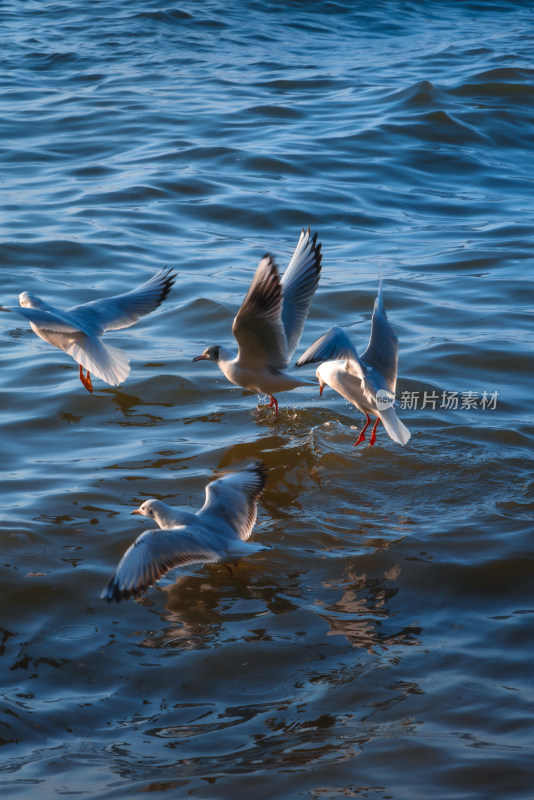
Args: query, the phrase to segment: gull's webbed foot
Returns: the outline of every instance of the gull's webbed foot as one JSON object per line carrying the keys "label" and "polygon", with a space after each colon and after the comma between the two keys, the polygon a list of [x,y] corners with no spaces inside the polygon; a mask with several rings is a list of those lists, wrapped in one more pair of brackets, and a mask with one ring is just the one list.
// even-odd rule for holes
{"label": "gull's webbed foot", "polygon": [[370,439],[369,443],[369,447],[370,447],[374,446],[376,439],[376,431],[379,421],[380,423],[380,419],[378,416],[372,430]]}
{"label": "gull's webbed foot", "polygon": [[89,393],[93,393],[93,388],[91,380],[89,371],[87,369],[87,373],[84,377],[82,366],[80,363],[79,368],[79,376],[80,380]]}
{"label": "gull's webbed foot", "polygon": [[361,431],[357,440],[354,444],[354,447],[360,444],[361,442],[365,440],[365,432],[367,428],[370,423],[370,416],[366,413],[367,420],[365,425]]}
{"label": "gull's webbed foot", "polygon": [[274,414],[277,415],[278,413],[278,403],[276,399],[272,394],[270,398],[269,408],[274,407]]}

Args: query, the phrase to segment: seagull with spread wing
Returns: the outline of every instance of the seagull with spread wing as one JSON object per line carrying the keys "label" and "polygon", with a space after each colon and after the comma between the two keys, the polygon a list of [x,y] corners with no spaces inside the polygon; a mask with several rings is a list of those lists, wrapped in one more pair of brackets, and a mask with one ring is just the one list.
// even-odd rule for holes
{"label": "seagull with spread wing", "polygon": [[193,358],[194,362],[202,360],[215,361],[229,381],[244,388],[270,397],[269,407],[274,407],[274,413],[278,414],[278,403],[274,394],[306,385],[316,385],[312,381],[300,378],[285,371],[300,340],[311,302],[319,281],[322,260],[321,244],[317,242],[317,233],[312,237],[309,229],[302,231],[296,249],[282,278],[280,278],[275,262],[269,254],[265,255],[260,262],[246,297],[233,322],[232,331],[239,347],[237,355],[226,347],[215,345],[206,348],[201,355]]}
{"label": "seagull with spread wing", "polygon": [[[62,311],[29,292],[19,294],[20,307],[0,307],[1,311],[13,311],[28,320],[34,332],[45,341],[65,351],[79,364],[79,377],[85,388],[92,393],[91,372],[110,385],[117,386],[125,380],[130,370],[128,357],[123,351],[103,343],[100,337],[105,331],[126,328],[134,324],[141,317],[155,310],[166,298],[174,282],[176,276],[173,270],[167,268],[160,271],[150,279],[130,292],[96,300]],[[87,374],[83,374],[84,367]]]}
{"label": "seagull with spread wing", "polygon": [[383,305],[382,288],[380,284],[373,311],[370,340],[367,348],[361,357],[345,332],[336,325],[314,342],[296,363],[297,367],[312,363],[322,362],[316,371],[321,396],[325,385],[329,385],[366,415],[367,421],[354,446],[365,440],[365,432],[371,420],[369,415],[375,415],[376,419],[369,442],[369,446],[375,445],[377,424],[382,422],[390,438],[402,445],[406,444],[411,435],[407,428],[398,418],[393,407],[396,387],[398,356],[398,340],[387,318]]}
{"label": "seagull with spread wing", "polygon": [[251,534],[257,517],[257,502],[264,489],[266,478],[266,469],[262,462],[257,461],[237,471],[229,472],[206,486],[206,496],[204,506],[195,513],[174,509],[163,502],[151,498],[131,513],[149,517],[158,525],[158,529],[148,530],[140,535],[124,554],[114,574],[100,596],[110,602],[137,596],[173,568],[200,562],[234,561],[265,549],[264,546],[247,541]]}

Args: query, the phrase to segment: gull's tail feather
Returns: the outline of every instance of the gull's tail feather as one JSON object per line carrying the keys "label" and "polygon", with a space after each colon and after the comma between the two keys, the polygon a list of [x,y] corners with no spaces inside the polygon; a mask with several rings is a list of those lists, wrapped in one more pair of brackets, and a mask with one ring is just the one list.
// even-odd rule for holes
{"label": "gull's tail feather", "polygon": [[129,373],[130,369],[128,356],[121,350],[106,344],[96,337],[79,337],[65,350],[69,355],[93,375],[113,386],[117,386],[125,380]]}
{"label": "gull's tail feather", "polygon": [[240,539],[229,543],[226,557],[240,559],[238,558],[246,557],[253,554],[270,550],[271,548],[265,545],[256,542],[244,541]]}
{"label": "gull's tail feather", "polygon": [[380,418],[390,438],[401,445],[405,445],[411,437],[411,434],[404,424],[398,418],[393,408],[388,408],[380,412]]}

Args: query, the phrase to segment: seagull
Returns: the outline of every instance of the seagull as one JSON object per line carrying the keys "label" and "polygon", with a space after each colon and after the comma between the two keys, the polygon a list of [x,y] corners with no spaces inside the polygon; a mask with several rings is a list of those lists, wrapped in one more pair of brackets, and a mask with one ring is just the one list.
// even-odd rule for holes
{"label": "seagull", "polygon": [[105,331],[126,328],[132,325],[141,317],[155,310],[167,297],[176,277],[172,269],[165,268],[137,288],[129,292],[96,300],[64,310],[58,309],[26,290],[19,295],[20,307],[0,307],[1,311],[12,311],[29,320],[32,329],[39,337],[69,354],[79,365],[79,378],[86,389],[92,394],[91,372],[110,385],[117,386],[125,380],[130,370],[128,356],[120,350],[103,343],[100,337]]}
{"label": "seagull", "polygon": [[261,545],[247,541],[251,534],[257,517],[257,502],[264,489],[266,478],[266,468],[262,462],[256,461],[237,471],[228,472],[207,485],[205,491],[205,502],[201,509],[195,513],[175,509],[161,501],[152,498],[130,513],[150,517],[160,527],[143,532],[125,552],[114,574],[99,597],[109,602],[136,597],[173,568],[197,562],[234,561],[267,548]]}
{"label": "seagull", "polygon": [[321,396],[325,385],[329,385],[366,415],[367,421],[354,446],[365,440],[365,432],[371,420],[370,414],[377,416],[369,442],[369,448],[375,444],[378,422],[382,422],[390,438],[404,446],[412,435],[398,418],[393,407],[397,376],[398,351],[398,340],[387,318],[383,305],[382,287],[380,283],[372,317],[370,341],[367,348],[360,358],[352,342],[343,330],[335,325],[312,344],[296,363],[297,368],[309,363],[322,362],[316,371]]}
{"label": "seagull", "polygon": [[278,413],[278,402],[273,394],[306,385],[315,385],[315,382],[285,373],[291,357],[300,340],[311,302],[319,281],[322,257],[321,244],[317,242],[317,233],[312,237],[309,229],[301,231],[299,242],[281,280],[276,265],[271,255],[267,254],[261,259],[247,294],[233,322],[232,331],[239,347],[237,355],[225,347],[216,344],[206,348],[193,362],[204,360],[216,362],[227,379],[234,384],[255,392],[270,395],[269,407]]}

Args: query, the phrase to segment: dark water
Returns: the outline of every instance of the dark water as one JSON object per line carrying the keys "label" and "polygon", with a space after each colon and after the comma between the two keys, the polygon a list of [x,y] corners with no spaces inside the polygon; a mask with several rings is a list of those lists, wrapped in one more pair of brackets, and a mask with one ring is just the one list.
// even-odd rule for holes
{"label": "dark water", "polygon": [[[4,315],[0,318],[2,501],[1,781],[3,797],[344,798],[530,798],[534,796],[533,576],[532,423],[532,335],[534,26],[532,3],[282,2],[39,2],[1,1],[1,303],[12,304],[24,289],[66,306],[134,286],[165,264],[176,266],[180,277],[166,305],[134,328],[107,337],[132,357],[131,377],[118,391],[99,382],[92,397],[79,384],[75,362],[35,337],[23,321]],[[259,258],[268,249],[285,265],[304,224],[318,231],[324,252],[324,272],[300,350],[333,323],[343,324],[363,350],[379,274],[384,277],[387,309],[401,341],[398,397],[418,395],[418,407],[398,412],[413,434],[406,449],[381,434],[374,449],[352,448],[362,416],[332,392],[295,391],[279,397],[282,414],[274,421],[264,401],[227,384],[214,365],[190,362],[208,343],[230,344],[230,324]],[[185,507],[198,506],[213,471],[250,456],[263,458],[271,470],[255,538],[272,548],[242,564],[232,578],[219,566],[197,567],[149,592],[141,601],[108,606],[97,599],[119,556],[143,527],[128,512],[151,495]],[[476,393],[496,396],[496,408],[440,408],[443,392]],[[424,391],[440,400],[421,408]]]}

